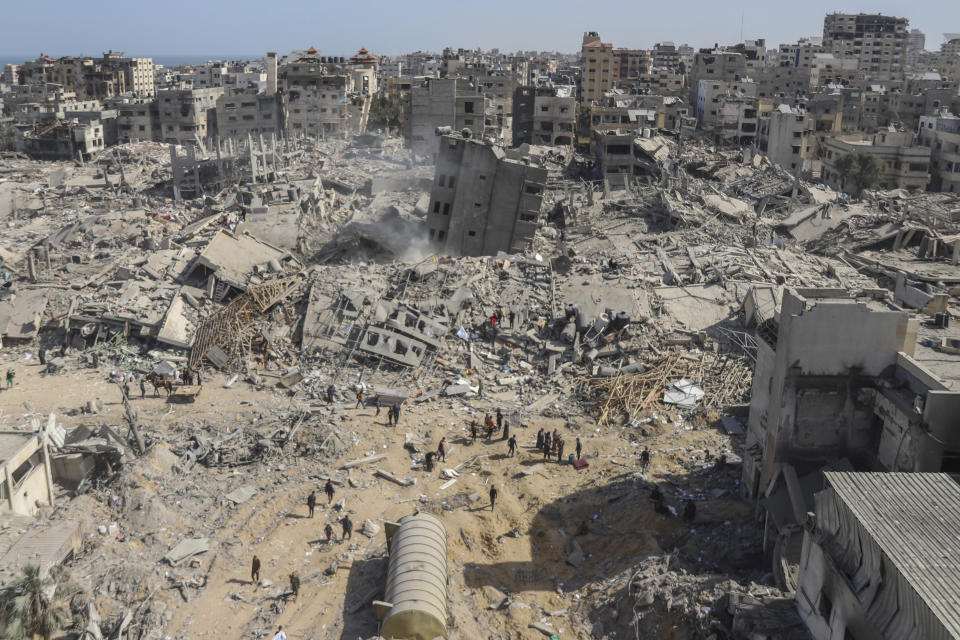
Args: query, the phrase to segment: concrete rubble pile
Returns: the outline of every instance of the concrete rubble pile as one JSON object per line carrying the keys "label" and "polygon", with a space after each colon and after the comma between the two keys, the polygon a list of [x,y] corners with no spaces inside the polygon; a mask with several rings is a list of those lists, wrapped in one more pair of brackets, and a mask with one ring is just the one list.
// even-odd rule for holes
{"label": "concrete rubble pile", "polygon": [[[114,147],[86,165],[0,159],[0,332],[5,353],[19,363],[45,352],[44,380],[92,379],[98,399],[61,411],[84,425],[70,424],[55,456],[74,456],[68,499],[44,514],[54,521],[79,514],[87,542],[68,568],[104,615],[98,626],[109,637],[158,638],[179,621],[176,607],[213,593],[211,579],[222,563],[247,566],[247,546],[297,524],[270,507],[299,488],[336,485],[336,516],[354,509],[345,491],[375,489],[392,502],[451,517],[474,512],[494,479],[529,503],[522,517],[479,535],[462,529],[457,552],[479,554],[462,563],[450,617],[461,630],[475,622],[493,634],[503,615],[550,636],[563,619],[582,638],[669,637],[804,638],[790,594],[777,590],[761,562],[764,531],[738,496],[744,430],[759,340],[768,339],[786,289],[832,289],[908,307],[927,320],[922,338],[946,357],[960,358],[960,341],[948,328],[960,295],[960,204],[945,194],[868,193],[860,202],[795,178],[757,155],[659,137],[643,141],[644,171],[612,184],[583,155],[526,147],[527,161],[547,170],[542,213],[530,248],[474,258],[444,255],[426,237],[434,173],[391,136],[362,135],[349,140],[273,141],[269,152],[240,145],[236,164],[215,166],[186,199],[181,162],[207,163],[148,142]],[[584,440],[578,485],[564,485],[566,468],[526,459],[495,479],[491,467],[504,456],[479,453],[467,425],[484,423],[483,405],[496,408],[529,450],[539,424],[567,430],[567,453]],[[350,594],[357,601],[336,615],[346,637],[374,634],[369,621],[351,622],[381,591],[383,514],[367,513],[355,523],[370,543],[339,552],[331,565],[301,577],[305,586],[327,588],[338,580],[336,565],[357,567]],[[263,638],[289,605],[283,587],[265,580],[249,588],[217,586],[218,598],[246,611],[242,631]],[[397,430],[409,459],[390,469],[381,430],[365,431],[387,407],[450,426]],[[506,538],[529,538],[539,566],[477,568]],[[197,415],[179,406],[150,417],[137,409],[138,395],[192,401],[204,384],[219,395]],[[563,615],[500,582],[509,572],[564,601]],[[505,597],[477,616],[470,608],[498,583]],[[571,497],[540,500],[534,481],[569,490]],[[437,440],[449,436],[443,461],[427,457]],[[578,569],[563,585],[552,559]],[[435,461],[444,484],[425,487]],[[669,473],[652,474],[648,448]],[[346,409],[371,409],[362,426]],[[484,494],[463,488],[479,478]],[[102,405],[119,397],[115,415]]]}

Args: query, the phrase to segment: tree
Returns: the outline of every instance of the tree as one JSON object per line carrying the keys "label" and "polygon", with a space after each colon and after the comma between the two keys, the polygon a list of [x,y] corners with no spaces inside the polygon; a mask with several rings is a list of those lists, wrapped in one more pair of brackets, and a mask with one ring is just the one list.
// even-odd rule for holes
{"label": "tree", "polygon": [[399,108],[395,104],[385,97],[378,97],[372,101],[369,111],[368,122],[368,128],[372,125],[379,126],[385,128],[398,127],[401,125]]}
{"label": "tree", "polygon": [[592,109],[590,105],[585,105],[580,107],[577,119],[577,136],[589,138],[592,136]]}
{"label": "tree", "polygon": [[843,179],[845,185],[847,178],[852,181],[856,190],[855,196],[860,197],[865,189],[872,187],[877,182],[883,165],[877,158],[870,154],[858,151],[846,155],[838,159],[835,165],[837,171]]}
{"label": "tree", "polygon": [[0,619],[5,622],[4,640],[27,640],[39,636],[47,640],[70,620],[67,609],[59,603],[54,603],[48,593],[56,590],[56,581],[50,577],[41,575],[39,567],[27,564],[23,569],[23,575],[11,584],[0,589]]}

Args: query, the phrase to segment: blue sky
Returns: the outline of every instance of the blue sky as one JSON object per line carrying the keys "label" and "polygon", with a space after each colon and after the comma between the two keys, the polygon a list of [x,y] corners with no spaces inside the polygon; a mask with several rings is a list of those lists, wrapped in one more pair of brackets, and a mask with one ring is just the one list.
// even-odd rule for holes
{"label": "blue sky", "polygon": [[917,3],[852,1],[847,4],[766,0],[661,2],[628,0],[489,0],[479,3],[450,0],[341,0],[337,1],[247,0],[214,1],[208,0],[48,0],[41,4],[1,0],[0,5],[0,55],[97,55],[110,48],[132,55],[194,55],[259,54],[268,50],[287,51],[312,45],[327,55],[350,55],[363,45],[375,53],[392,55],[420,49],[440,51],[444,46],[475,48],[526,49],[578,51],[583,30],[594,30],[613,45],[647,49],[657,41],[670,40],[699,47],[738,41],[742,14],[744,38],[766,37],[769,46],[810,35],[821,35],[824,14],[831,11],[884,13],[903,16],[927,34],[927,49],[938,49],[944,31],[960,31],[960,3],[955,0],[923,0]]}

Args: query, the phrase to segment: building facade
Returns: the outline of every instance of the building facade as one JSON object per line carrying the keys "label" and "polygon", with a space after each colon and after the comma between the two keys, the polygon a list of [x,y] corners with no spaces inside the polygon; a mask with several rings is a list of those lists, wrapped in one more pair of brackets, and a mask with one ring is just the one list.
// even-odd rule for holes
{"label": "building facade", "polygon": [[905,70],[908,39],[908,19],[875,14],[852,14],[832,13],[825,16],[823,31],[823,47],[825,52],[832,53],[839,58],[855,58],[858,62],[858,68],[873,79],[891,79],[902,78]]}

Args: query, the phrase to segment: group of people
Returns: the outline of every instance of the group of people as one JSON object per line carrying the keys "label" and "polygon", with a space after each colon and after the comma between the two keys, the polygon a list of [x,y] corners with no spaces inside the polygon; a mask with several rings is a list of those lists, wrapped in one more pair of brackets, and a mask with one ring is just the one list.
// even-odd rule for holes
{"label": "group of people", "polygon": [[[401,410],[399,402],[395,402],[388,408],[388,426],[396,426],[399,424],[400,410]],[[377,407],[377,415],[379,415],[381,408],[379,401]]]}
{"label": "group of people", "polygon": [[[544,459],[549,459],[555,454],[558,462],[562,462],[565,445],[565,441],[555,429],[552,433],[541,428],[538,432],[537,436],[536,447],[542,451]],[[578,436],[575,443],[575,460],[581,459],[582,449],[582,442]]]}

